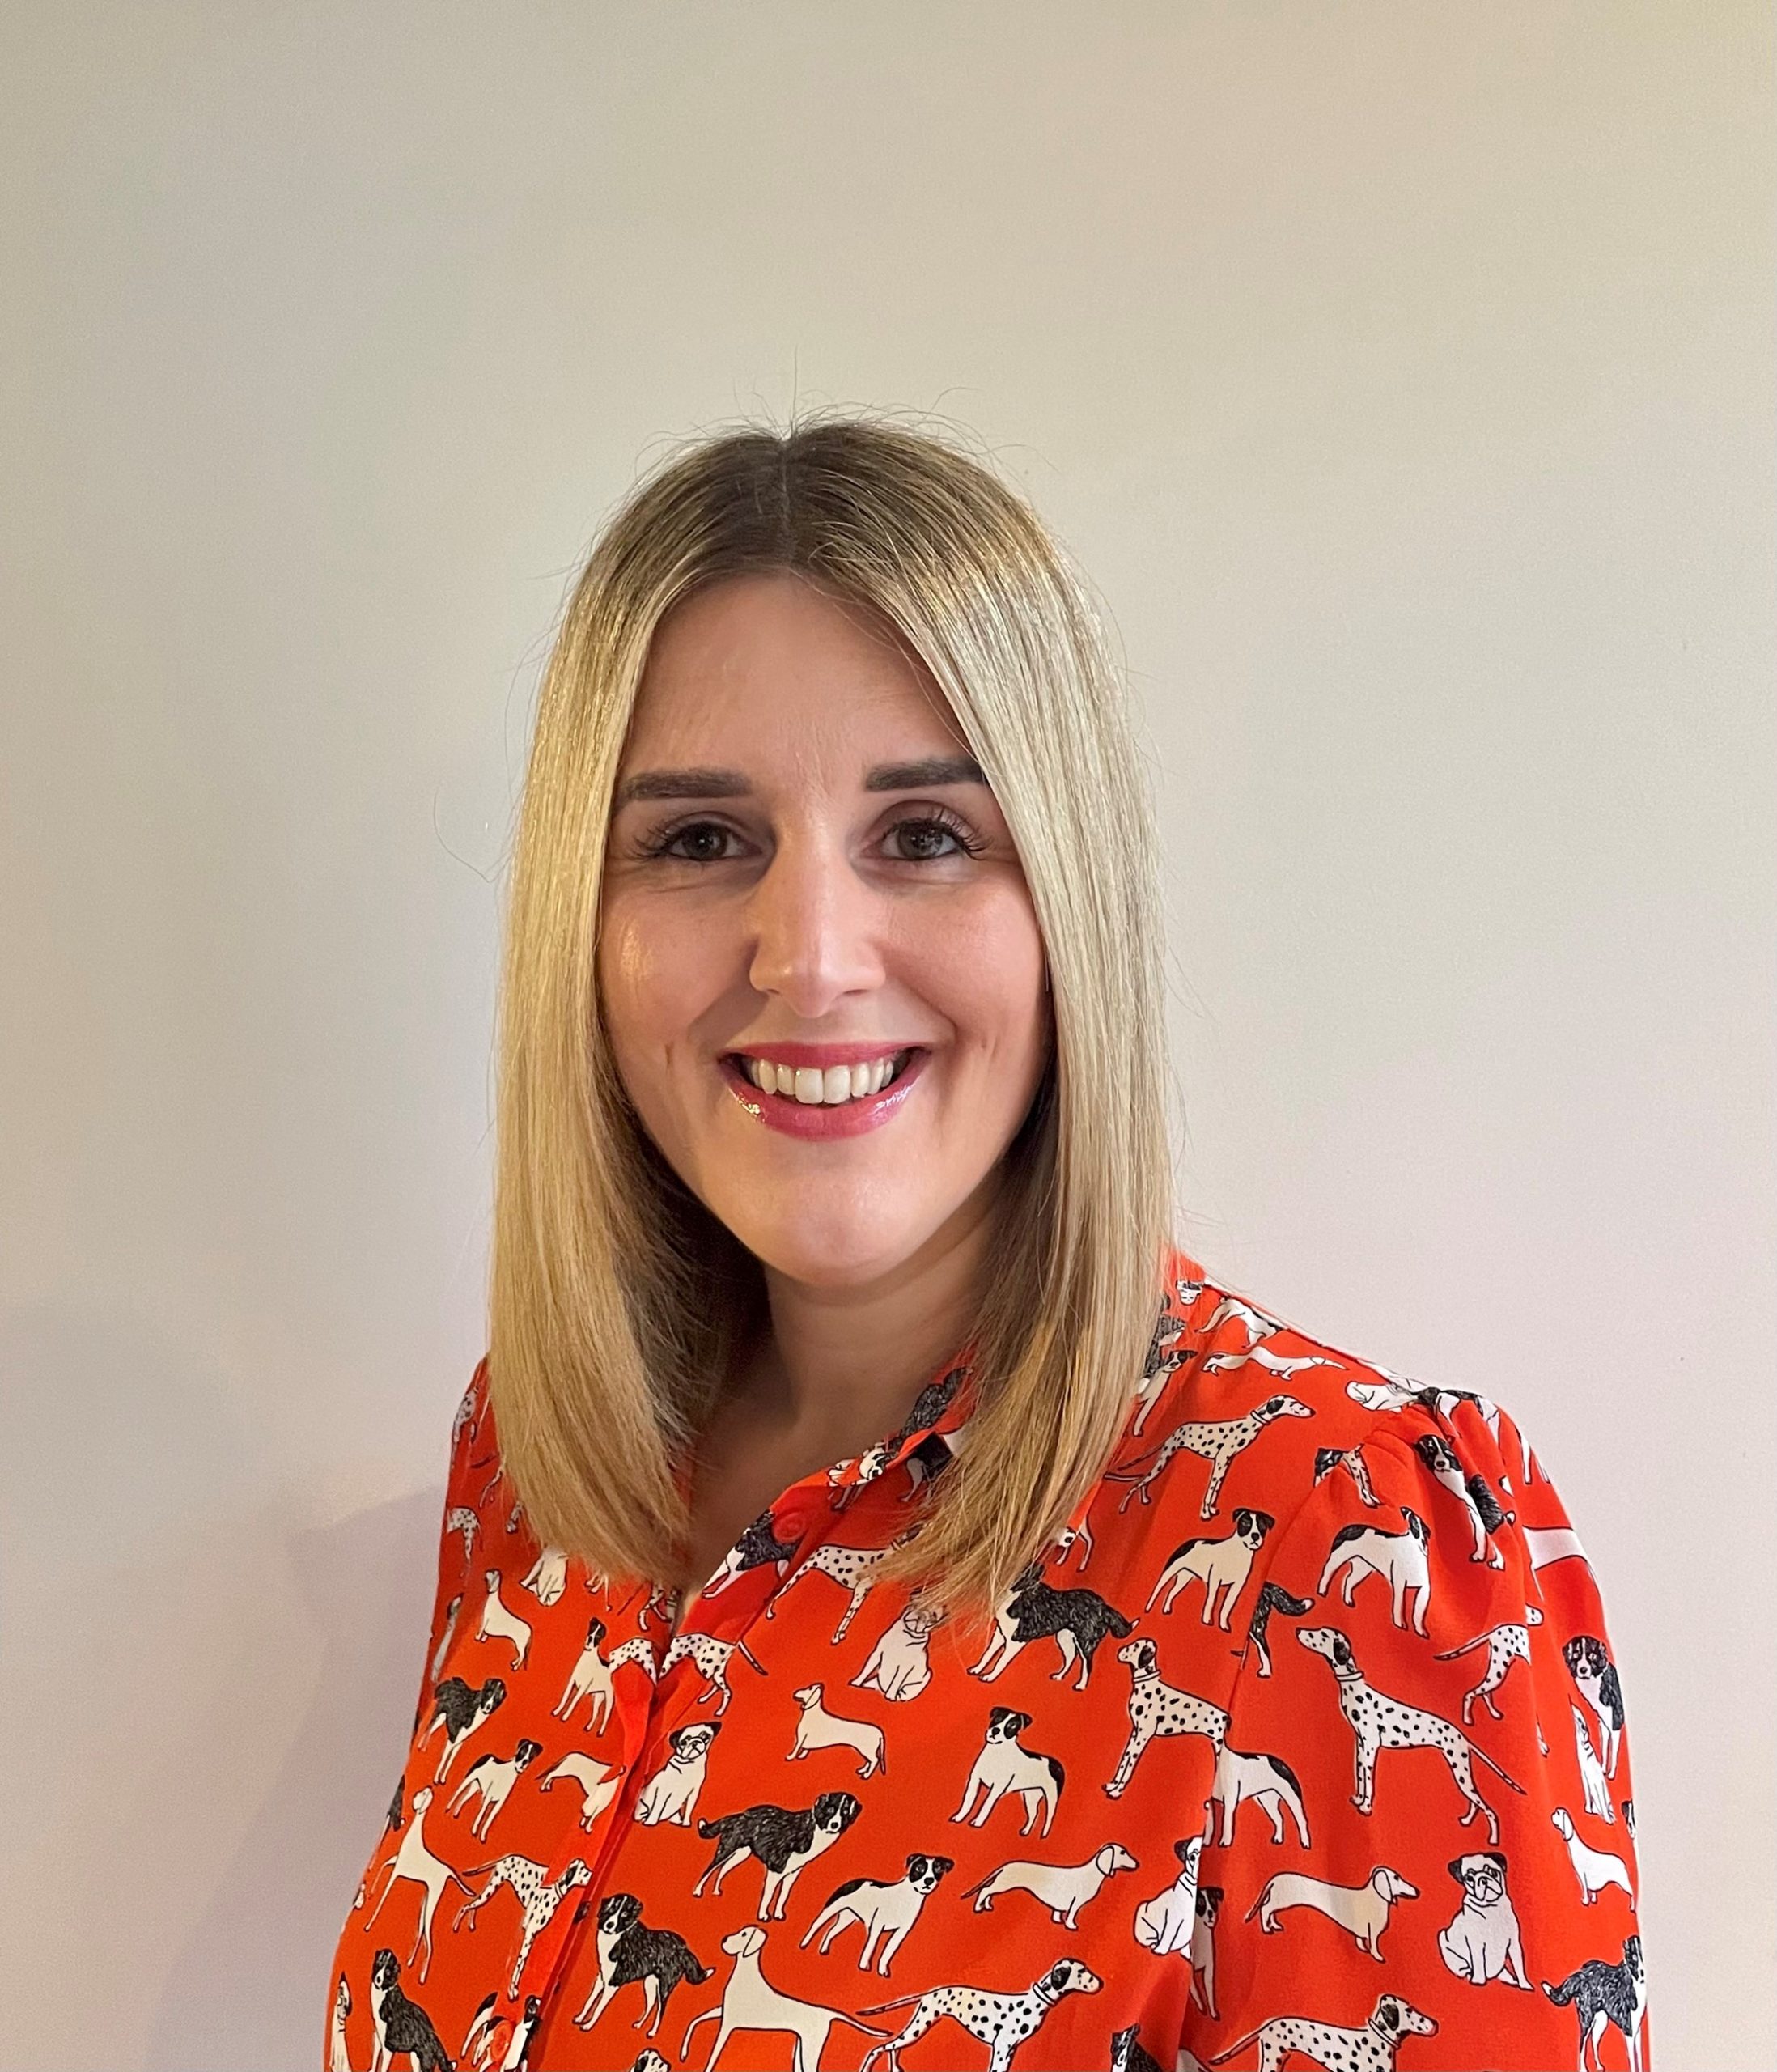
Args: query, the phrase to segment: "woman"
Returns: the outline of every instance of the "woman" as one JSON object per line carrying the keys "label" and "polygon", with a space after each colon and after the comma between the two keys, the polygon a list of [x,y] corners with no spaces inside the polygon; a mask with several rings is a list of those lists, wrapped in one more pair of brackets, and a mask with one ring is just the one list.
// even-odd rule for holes
{"label": "woman", "polygon": [[507,917],[490,1345],[456,1419],[431,1636],[407,1765],[337,1947],[328,2040],[331,2066],[996,2067],[1440,2067],[1645,2064],[1632,1810],[1620,1695],[1593,1577],[1554,1490],[1512,1420],[1490,1402],[1392,1375],[1213,1280],[1173,1242],[1156,854],[1130,731],[1085,589],[1028,507],[971,456],[886,422],[823,420],[716,437],[677,456],[632,494],[588,559],[545,680]]}

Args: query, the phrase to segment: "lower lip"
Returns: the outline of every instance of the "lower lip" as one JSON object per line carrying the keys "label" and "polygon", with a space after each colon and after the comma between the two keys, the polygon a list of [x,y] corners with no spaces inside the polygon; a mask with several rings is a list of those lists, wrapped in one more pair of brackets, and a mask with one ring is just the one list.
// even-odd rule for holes
{"label": "lower lip", "polygon": [[720,1070],[746,1112],[775,1131],[799,1138],[823,1140],[855,1136],[881,1127],[897,1114],[921,1075],[931,1052],[916,1048],[901,1072],[880,1093],[833,1105],[802,1103],[791,1096],[764,1093],[746,1074],[736,1057],[728,1055],[719,1060]]}

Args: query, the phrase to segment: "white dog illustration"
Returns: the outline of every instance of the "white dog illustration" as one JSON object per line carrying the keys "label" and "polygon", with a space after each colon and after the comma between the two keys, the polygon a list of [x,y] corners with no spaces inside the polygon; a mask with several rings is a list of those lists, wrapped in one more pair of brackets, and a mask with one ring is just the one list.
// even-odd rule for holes
{"label": "white dog illustration", "polygon": [[1462,1887],[1465,1896],[1456,1917],[1439,1933],[1438,1946],[1446,1966],[1457,1976],[1480,1986],[1498,1978],[1522,1989],[1533,1989],[1525,1970],[1519,1924],[1507,1889],[1507,1859],[1495,1851],[1466,1853],[1448,1863],[1449,1874]]}

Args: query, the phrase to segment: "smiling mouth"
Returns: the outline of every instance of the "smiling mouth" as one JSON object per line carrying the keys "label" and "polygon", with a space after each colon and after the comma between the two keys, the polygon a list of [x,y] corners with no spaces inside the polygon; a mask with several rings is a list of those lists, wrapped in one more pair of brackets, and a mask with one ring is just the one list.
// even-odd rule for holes
{"label": "smiling mouth", "polygon": [[[721,1055],[719,1072],[744,1111],[775,1132],[796,1139],[821,1140],[850,1139],[872,1133],[897,1116],[914,1096],[934,1053],[928,1047],[917,1047],[829,1066],[782,1066],[791,1089],[781,1091],[778,1063],[736,1051]],[[769,1092],[761,1084],[768,1063],[773,1067]],[[856,1093],[851,1089],[861,1083],[865,1090]]]}
{"label": "smiling mouth", "polygon": [[744,1053],[727,1053],[727,1059],[759,1093],[805,1107],[842,1106],[875,1097],[897,1081],[918,1051],[915,1046],[863,1062],[821,1068],[787,1064]]}

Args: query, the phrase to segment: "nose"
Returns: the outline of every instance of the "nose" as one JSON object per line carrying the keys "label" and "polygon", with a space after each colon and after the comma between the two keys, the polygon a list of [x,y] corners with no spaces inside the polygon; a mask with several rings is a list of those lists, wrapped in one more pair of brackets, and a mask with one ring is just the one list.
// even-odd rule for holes
{"label": "nose", "polygon": [[863,881],[842,852],[816,837],[784,840],[753,887],[746,906],[746,924],[752,939],[748,976],[757,991],[779,996],[799,1021],[817,1024],[849,993],[872,991],[882,983],[883,967],[878,946],[882,920],[880,896]]}

